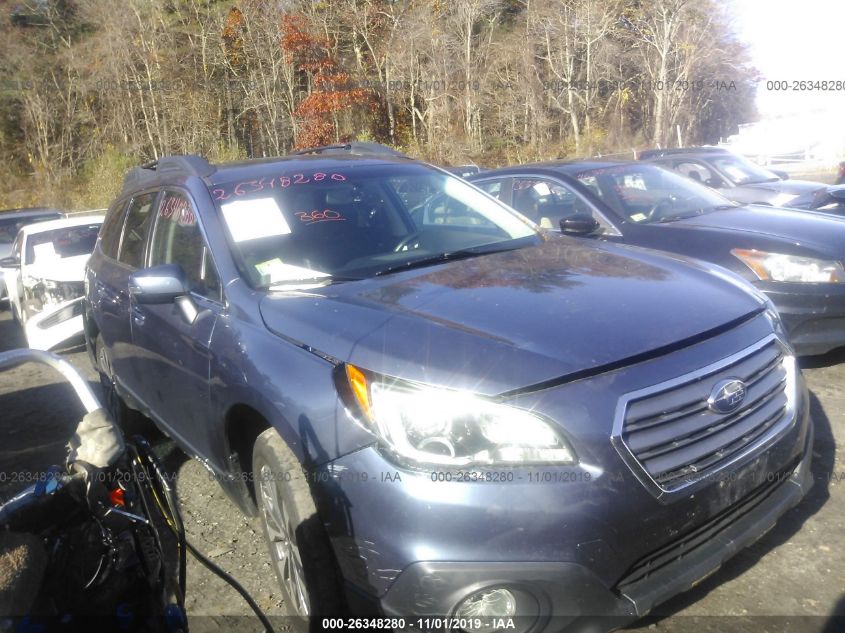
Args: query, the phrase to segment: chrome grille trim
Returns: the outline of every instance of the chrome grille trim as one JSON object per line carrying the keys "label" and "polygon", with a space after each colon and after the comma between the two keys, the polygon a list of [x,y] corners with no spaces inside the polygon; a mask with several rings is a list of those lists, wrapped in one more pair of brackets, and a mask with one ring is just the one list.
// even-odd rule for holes
{"label": "chrome grille trim", "polygon": [[[788,346],[773,333],[737,353],[682,376],[623,395],[617,405],[611,441],[621,457],[647,488],[659,497],[688,490],[751,454],[761,451],[795,422],[797,364]],[[714,382],[727,377],[739,377],[746,383],[746,400],[739,410],[726,415],[711,412],[706,405],[707,393]]]}

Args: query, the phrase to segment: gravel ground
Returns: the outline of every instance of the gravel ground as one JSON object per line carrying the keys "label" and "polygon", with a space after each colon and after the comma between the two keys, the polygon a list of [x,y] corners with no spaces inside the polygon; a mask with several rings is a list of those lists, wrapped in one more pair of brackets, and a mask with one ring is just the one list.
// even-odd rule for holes
{"label": "gravel ground", "polygon": [[[690,591],[657,608],[657,613],[635,625],[634,630],[692,633],[814,633],[839,633],[845,630],[845,621],[831,616],[845,616],[845,467],[843,463],[845,440],[845,395],[840,388],[845,378],[845,352],[802,361],[812,395],[815,428],[814,467],[815,485],[803,503],[783,517],[776,527],[756,544],[740,553],[715,574]],[[169,440],[152,430],[150,437],[166,468],[177,475],[177,488],[190,542],[233,576],[246,588],[265,612],[274,617],[286,614],[270,567],[258,519],[244,519],[197,462],[186,458]],[[12,478],[64,460],[64,445],[82,413],[71,392],[47,369],[27,364],[0,376],[0,497],[19,485]],[[251,614],[245,602],[228,586],[189,557],[187,606],[194,630],[222,631],[227,630],[261,631],[261,627],[251,618],[237,617]],[[0,311],[0,351],[23,346],[22,336],[6,311]],[[76,349],[64,354],[100,391],[84,350]]]}

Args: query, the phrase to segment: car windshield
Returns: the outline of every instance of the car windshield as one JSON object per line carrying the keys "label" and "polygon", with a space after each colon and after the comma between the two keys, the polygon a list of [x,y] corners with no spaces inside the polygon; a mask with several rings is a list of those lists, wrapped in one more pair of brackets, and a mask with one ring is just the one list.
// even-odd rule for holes
{"label": "car windshield", "polygon": [[230,243],[244,275],[254,287],[284,287],[309,281],[316,283],[363,278],[460,257],[472,256],[536,244],[543,239],[533,224],[461,179],[420,164],[363,164],[350,161],[339,168],[303,169],[288,173],[283,169],[253,179],[213,185],[212,192],[229,233]]}
{"label": "car windshield", "polygon": [[605,168],[586,170],[575,175],[579,181],[590,189],[609,206],[626,219],[638,224],[669,222],[722,209],[739,206],[714,191],[678,174],[656,166],[643,164],[621,164]]}
{"label": "car windshield", "polygon": [[726,154],[712,157],[711,162],[719,169],[728,176],[731,181],[736,185],[758,184],[758,183],[779,181],[781,179],[777,175],[763,168],[740,156]]}
{"label": "car windshield", "polygon": [[100,227],[100,222],[78,226],[60,228],[31,234],[26,241],[26,264],[40,263],[46,260],[59,259],[92,254]]}

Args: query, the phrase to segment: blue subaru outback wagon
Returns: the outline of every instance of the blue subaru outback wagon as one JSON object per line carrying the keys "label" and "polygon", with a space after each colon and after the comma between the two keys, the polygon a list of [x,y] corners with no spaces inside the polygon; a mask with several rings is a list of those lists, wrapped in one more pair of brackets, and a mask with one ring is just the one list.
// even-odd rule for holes
{"label": "blue subaru outback wagon", "polygon": [[273,564],[291,613],[303,616],[375,615],[421,629],[443,617],[470,631],[490,631],[507,623],[519,631],[609,629],[641,616],[674,594],[686,590],[772,526],[809,488],[812,435],[805,384],[771,302],[739,278],[717,266],[633,247],[547,234],[518,213],[460,178],[424,163],[351,145],[267,160],[215,165],[195,156],[167,157],[132,171],[107,216],[87,273],[86,339],[115,411],[144,413],[214,475],[243,513],[261,515]]}

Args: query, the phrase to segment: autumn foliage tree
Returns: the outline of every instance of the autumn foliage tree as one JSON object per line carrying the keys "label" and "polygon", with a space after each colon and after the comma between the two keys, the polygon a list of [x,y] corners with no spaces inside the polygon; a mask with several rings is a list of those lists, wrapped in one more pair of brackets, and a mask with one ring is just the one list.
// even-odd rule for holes
{"label": "autumn foliage tree", "polygon": [[373,95],[368,89],[356,86],[348,73],[340,67],[331,52],[331,43],[328,39],[310,34],[304,16],[288,14],[283,17],[283,35],[281,44],[287,60],[303,77],[308,86],[308,94],[299,104],[293,114],[299,119],[294,147],[303,148],[324,145],[343,140],[340,125],[341,117],[356,108],[363,106],[372,112],[374,105]]}
{"label": "autumn foliage tree", "polygon": [[160,0],[124,0],[116,12],[113,0],[41,2],[37,24],[0,23],[0,208],[27,205],[91,208],[106,206],[113,198],[127,168],[167,154],[202,154],[215,161],[284,155],[292,149],[356,139],[389,143],[411,155],[446,164],[473,162],[486,165],[620,152],[660,145],[715,143],[754,118],[753,103],[760,78],[749,62],[748,49],[732,32],[730,11],[718,0]]}

